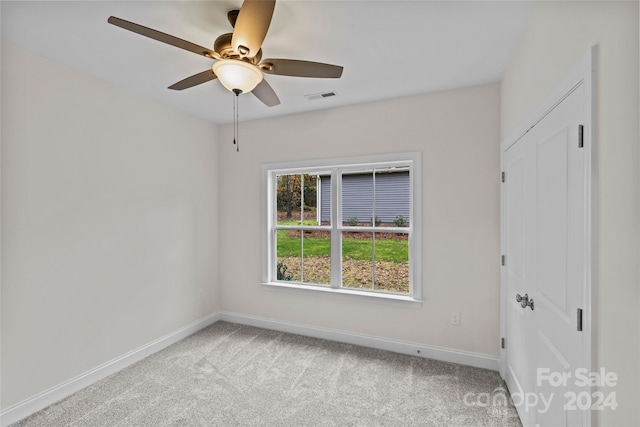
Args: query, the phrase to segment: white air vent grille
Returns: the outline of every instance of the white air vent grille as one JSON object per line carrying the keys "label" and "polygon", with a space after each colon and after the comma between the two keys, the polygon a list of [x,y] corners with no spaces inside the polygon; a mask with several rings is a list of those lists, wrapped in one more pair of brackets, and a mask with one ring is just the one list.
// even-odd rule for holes
{"label": "white air vent grille", "polygon": [[338,93],[335,91],[329,91],[327,92],[320,93],[314,94],[310,94],[304,96],[310,101],[338,96]]}

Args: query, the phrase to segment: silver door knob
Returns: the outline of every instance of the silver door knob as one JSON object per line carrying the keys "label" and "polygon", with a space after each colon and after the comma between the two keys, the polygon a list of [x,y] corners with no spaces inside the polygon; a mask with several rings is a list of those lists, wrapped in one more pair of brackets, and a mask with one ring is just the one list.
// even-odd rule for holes
{"label": "silver door knob", "polygon": [[533,299],[529,299],[528,294],[523,295],[522,297],[519,293],[516,296],[516,300],[518,303],[519,301],[522,308],[526,308],[527,306],[531,308],[531,310],[534,310],[534,301]]}
{"label": "silver door knob", "polygon": [[523,296],[522,296],[519,294],[517,294],[516,297],[516,301],[521,303],[521,307],[523,308],[527,307],[529,299],[528,298],[528,294],[526,294]]}

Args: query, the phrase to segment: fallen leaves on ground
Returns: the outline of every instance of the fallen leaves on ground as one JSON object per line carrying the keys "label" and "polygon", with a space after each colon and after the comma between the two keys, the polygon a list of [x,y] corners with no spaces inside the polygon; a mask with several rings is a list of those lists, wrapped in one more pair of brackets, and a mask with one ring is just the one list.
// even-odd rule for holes
{"label": "fallen leaves on ground", "polygon": [[[408,262],[399,263],[391,261],[375,261],[375,290],[385,291],[397,293],[409,293],[409,267]],[[347,258],[342,261],[342,268],[343,286],[347,287],[373,290],[372,264],[371,260],[356,260]],[[303,269],[305,283],[330,284],[330,257],[305,257]],[[301,281],[301,268],[300,257],[285,257],[278,260],[287,266],[287,273],[292,274],[292,281]]]}

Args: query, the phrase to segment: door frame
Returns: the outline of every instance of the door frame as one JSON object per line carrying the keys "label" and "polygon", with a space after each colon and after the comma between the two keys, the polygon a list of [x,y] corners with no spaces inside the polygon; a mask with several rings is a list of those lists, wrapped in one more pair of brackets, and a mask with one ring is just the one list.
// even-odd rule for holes
{"label": "door frame", "polygon": [[[585,225],[584,234],[585,250],[583,318],[583,342],[582,355],[586,366],[593,372],[592,344],[592,305],[595,274],[596,238],[595,198],[594,193],[596,176],[595,148],[596,136],[595,104],[596,82],[595,75],[597,55],[597,46],[592,46],[581,58],[578,62],[535,110],[506,138],[502,142],[500,148],[500,171],[504,171],[504,155],[508,148],[518,141],[581,84],[584,84],[584,139],[585,161],[584,175],[585,185]],[[506,292],[506,269],[501,265],[500,270],[500,337],[506,337],[506,304],[508,296]],[[504,185],[500,185],[500,241],[501,255],[506,252],[505,193]],[[504,348],[500,348],[499,364],[501,378],[506,379],[507,354],[509,346],[508,341]],[[591,426],[592,422],[591,411],[585,411],[584,426]]]}

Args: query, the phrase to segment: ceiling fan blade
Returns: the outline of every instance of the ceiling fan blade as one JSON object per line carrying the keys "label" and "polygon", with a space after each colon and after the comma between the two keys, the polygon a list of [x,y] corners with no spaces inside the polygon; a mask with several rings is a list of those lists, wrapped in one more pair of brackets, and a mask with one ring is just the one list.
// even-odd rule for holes
{"label": "ceiling fan blade", "polygon": [[343,67],[329,64],[307,61],[284,59],[264,59],[259,65],[262,71],[266,73],[279,75],[303,77],[328,78],[340,78],[343,71]]}
{"label": "ceiling fan blade", "polygon": [[260,49],[269,28],[275,5],[275,0],[245,0],[241,8],[236,21],[232,38],[232,45],[234,50],[242,56],[251,57],[255,57]]}
{"label": "ceiling fan blade", "polygon": [[251,92],[262,102],[269,107],[275,106],[280,104],[280,100],[273,89],[268,83],[264,78]]}
{"label": "ceiling fan blade", "polygon": [[200,73],[193,75],[182,80],[168,87],[170,89],[177,90],[181,90],[189,88],[206,82],[217,78],[216,74],[215,74],[211,68]]}
{"label": "ceiling fan blade", "polygon": [[108,23],[125,29],[144,36],[173,46],[210,58],[219,59],[220,55],[216,52],[210,49],[204,47],[176,37],[141,25],[112,16],[108,17]]}

